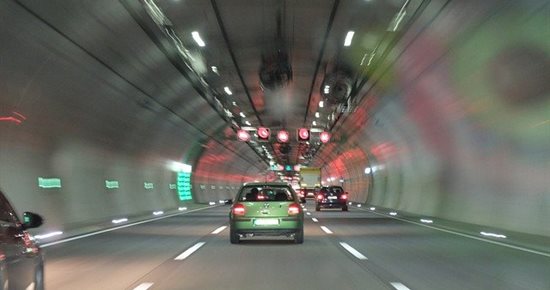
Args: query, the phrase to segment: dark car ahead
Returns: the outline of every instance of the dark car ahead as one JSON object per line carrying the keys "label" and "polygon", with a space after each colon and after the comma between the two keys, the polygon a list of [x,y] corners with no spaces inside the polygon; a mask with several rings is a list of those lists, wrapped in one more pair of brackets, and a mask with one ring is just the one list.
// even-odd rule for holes
{"label": "dark car ahead", "polygon": [[341,186],[329,186],[327,187],[322,187],[317,194],[316,199],[316,211],[320,211],[322,207],[323,208],[340,208],[344,211],[348,211],[348,205],[347,203],[348,199],[348,195],[346,191],[345,193]]}
{"label": "dark car ahead", "polygon": [[40,226],[42,223],[42,219],[39,215],[29,212],[23,213],[23,223],[21,223],[12,207],[2,192],[0,190],[0,289],[23,289],[44,290],[44,281],[43,258],[40,249],[35,245],[26,229]]}
{"label": "dark car ahead", "polygon": [[299,198],[291,186],[285,183],[250,183],[242,186],[231,208],[230,215],[230,242],[234,244],[239,242],[241,238],[256,236],[288,236],[294,238],[294,242],[299,244],[303,243],[304,236],[303,221],[304,217],[302,208],[299,202]]}

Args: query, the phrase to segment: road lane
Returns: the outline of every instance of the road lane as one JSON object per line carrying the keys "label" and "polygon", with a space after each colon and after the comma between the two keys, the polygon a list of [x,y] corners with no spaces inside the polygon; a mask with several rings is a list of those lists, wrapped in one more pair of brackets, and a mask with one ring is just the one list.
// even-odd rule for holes
{"label": "road lane", "polygon": [[349,214],[331,210],[318,212],[314,215],[319,219],[319,224],[329,227],[333,232],[334,238],[340,238],[353,245],[356,249],[369,257],[368,269],[375,273],[387,281],[399,281],[411,289],[515,289],[536,289],[545,290],[550,289],[550,258],[487,243],[477,240],[459,236],[373,214],[367,210],[350,207]]}
{"label": "road lane", "polygon": [[292,240],[286,237],[273,239],[259,238],[246,239],[236,245],[230,244],[228,234],[209,236],[202,240],[207,243],[183,261],[167,261],[152,272],[135,282],[137,286],[144,281],[155,281],[153,289],[252,289],[256,290],[271,289],[391,289],[389,283],[382,281],[363,267],[358,267],[359,261],[349,255],[311,220],[306,218],[305,227],[305,234],[306,238],[303,245],[294,244]]}
{"label": "road lane", "polygon": [[[246,239],[237,245],[230,244],[228,234],[228,205],[134,226],[46,248],[46,289],[275,289],[450,289],[550,289],[550,263],[548,258],[494,245],[375,215],[367,211],[353,207],[347,212],[336,210],[315,211],[312,203],[308,202],[307,207],[312,215],[305,215],[305,240],[303,245],[296,245],[287,237],[270,239],[262,237]],[[174,260],[183,254],[185,259]]]}
{"label": "road lane", "polygon": [[228,205],[212,208],[124,228],[44,248],[45,258],[45,275],[46,289],[71,290],[124,289],[168,259],[172,259],[187,248],[191,246],[204,236],[208,235],[215,229],[227,223]]}

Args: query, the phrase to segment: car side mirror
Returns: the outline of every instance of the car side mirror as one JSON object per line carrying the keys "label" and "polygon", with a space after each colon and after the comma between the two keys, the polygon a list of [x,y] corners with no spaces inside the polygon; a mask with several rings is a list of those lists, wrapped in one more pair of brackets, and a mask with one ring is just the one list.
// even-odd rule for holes
{"label": "car side mirror", "polygon": [[43,223],[43,219],[40,215],[30,212],[24,212],[23,215],[23,227],[26,229],[31,228],[35,228],[41,226]]}

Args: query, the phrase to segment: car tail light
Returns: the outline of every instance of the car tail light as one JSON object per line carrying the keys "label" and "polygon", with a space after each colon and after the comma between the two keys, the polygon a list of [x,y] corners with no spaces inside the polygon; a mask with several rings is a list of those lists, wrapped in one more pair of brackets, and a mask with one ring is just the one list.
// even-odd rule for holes
{"label": "car tail light", "polygon": [[234,215],[241,216],[245,214],[245,206],[242,204],[235,204],[233,207],[232,211]]}
{"label": "car tail light", "polygon": [[301,209],[300,205],[296,203],[293,203],[289,205],[288,210],[288,214],[291,215],[296,215],[300,213]]}
{"label": "car tail light", "polygon": [[347,194],[342,194],[340,198],[344,200],[347,200],[348,197]]}
{"label": "car tail light", "polygon": [[321,194],[320,194],[316,196],[318,197],[316,198],[319,200],[321,200],[325,197]]}

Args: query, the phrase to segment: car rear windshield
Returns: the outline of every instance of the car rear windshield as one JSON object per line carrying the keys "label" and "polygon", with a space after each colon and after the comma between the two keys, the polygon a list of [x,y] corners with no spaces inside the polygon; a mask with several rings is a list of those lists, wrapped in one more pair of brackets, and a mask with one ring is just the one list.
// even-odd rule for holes
{"label": "car rear windshield", "polygon": [[333,186],[329,187],[324,187],[321,189],[321,193],[329,193],[329,192],[334,194],[339,195],[343,193],[344,192],[342,187],[338,186]]}
{"label": "car rear windshield", "polygon": [[238,197],[238,201],[261,201],[259,202],[268,201],[295,201],[294,195],[289,186],[244,186],[241,190]]}

